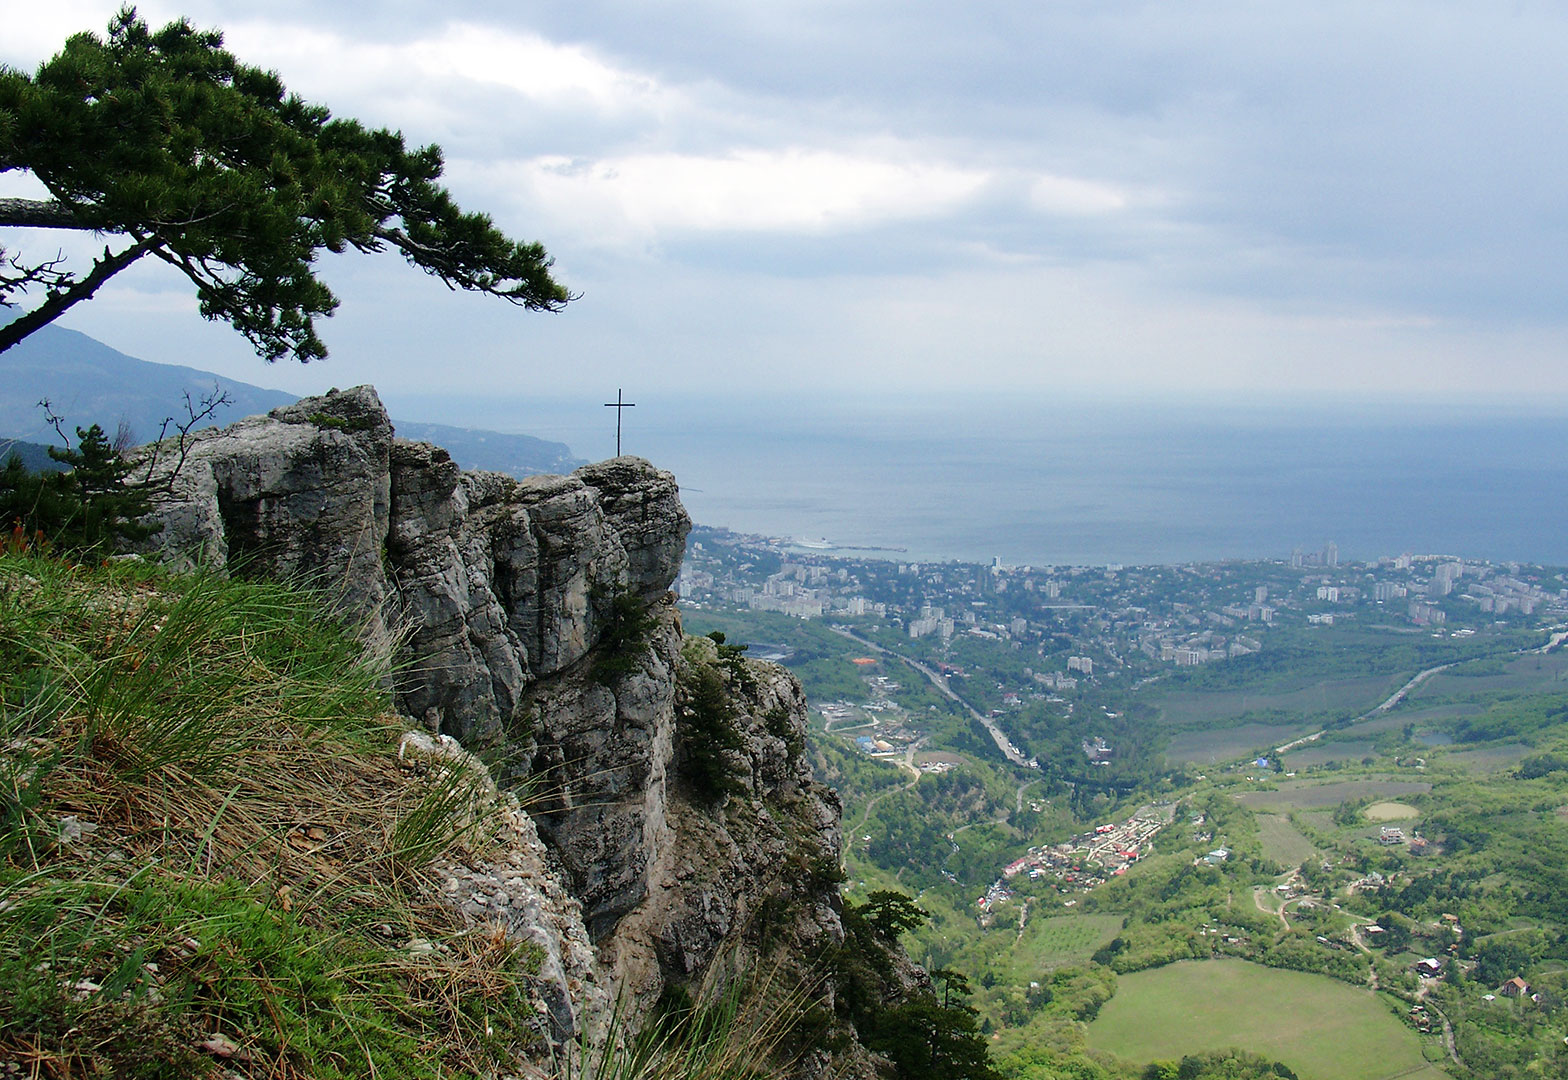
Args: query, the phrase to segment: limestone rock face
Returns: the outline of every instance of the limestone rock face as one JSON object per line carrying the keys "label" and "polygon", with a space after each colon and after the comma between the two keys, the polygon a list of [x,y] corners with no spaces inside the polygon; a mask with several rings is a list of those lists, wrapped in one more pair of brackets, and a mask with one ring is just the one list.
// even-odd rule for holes
{"label": "limestone rock face", "polygon": [[[155,515],[164,525],[148,546],[216,569],[308,580],[335,597],[340,611],[364,625],[368,641],[399,642],[398,705],[406,713],[473,746],[496,741],[510,724],[525,686],[577,664],[595,644],[618,596],[630,592],[649,600],[667,590],[677,574],[689,524],[673,477],[636,458],[622,457],[564,477],[538,476],[519,481],[497,473],[465,473],[438,447],[398,440],[373,387],[359,387],[305,400],[218,431],[200,432]],[[160,464],[166,471],[174,462],[166,451]]]}
{"label": "limestone rock face", "polygon": [[[352,619],[377,621],[388,593],[381,562],[381,545],[387,531],[391,499],[388,459],[394,433],[374,389],[361,387],[301,401],[220,430],[198,432],[168,495],[156,509],[163,528],[153,541],[159,548],[216,569],[251,567],[275,577],[311,582],[341,597],[342,610]],[[175,455],[164,449],[158,465],[165,471],[173,465]]]}
{"label": "limestone rock face", "polygon": [[597,493],[600,506],[619,536],[628,556],[630,581],[640,594],[650,599],[667,590],[674,579],[669,573],[670,566],[679,568],[690,526],[679,500],[674,477],[668,473],[651,473],[638,458],[621,457],[582,467],[572,474]]}
{"label": "limestone rock face", "polygon": [[509,746],[534,749],[527,765],[531,809],[543,837],[555,851],[575,894],[581,900],[590,934],[600,941],[647,895],[650,870],[670,841],[666,819],[669,763],[673,754],[675,671],[681,639],[679,622],[672,604],[659,603],[640,659],[632,670],[609,679],[594,672],[593,666],[541,680],[530,687],[522,714],[532,726],[516,730]]}
{"label": "limestone rock face", "polygon": [[773,957],[809,957],[844,938],[837,892],[840,806],[834,792],[812,781],[803,755],[807,711],[799,683],[781,667],[724,654],[706,638],[684,638],[671,587],[690,526],[673,476],[630,456],[587,466],[568,476],[512,477],[460,470],[438,446],[397,440],[373,389],[362,387],[313,398],[196,438],[154,516],[164,525],[149,546],[220,571],[307,578],[392,656],[395,705],[432,735],[451,736],[470,750],[492,751],[495,776],[510,793],[497,844],[483,860],[442,865],[451,904],[538,944],[544,955],[544,1003],[554,1034],[567,1041],[601,1004],[620,995],[633,1023],[670,983],[699,985],[721,967],[739,975]]}
{"label": "limestone rock face", "polygon": [[512,793],[498,790],[483,763],[446,736],[437,741],[419,731],[404,735],[398,758],[403,767],[428,771],[459,770],[467,809],[464,821],[471,840],[461,848],[443,853],[430,868],[439,902],[460,912],[474,923],[486,924],[539,950],[538,972],[532,982],[533,995],[551,1041],[559,1047],[571,1043],[583,1031],[604,1027],[615,1004],[600,971],[581,917],[581,906],[551,869],[548,851],[539,838],[533,821]]}
{"label": "limestone rock face", "polygon": [[[676,752],[667,781],[666,843],[657,850],[649,869],[647,899],[617,923],[613,936],[600,942],[601,951],[630,1000],[648,1000],[669,982],[687,983],[710,974],[721,958],[741,971],[780,962],[803,976],[805,959],[844,939],[838,891],[841,840],[839,800],[833,790],[813,781],[803,754],[806,729],[806,703],[798,681],[778,665],[741,659],[719,660],[713,641],[687,637],[677,662]],[[696,778],[706,774],[692,768],[693,741],[703,737],[693,723],[695,676],[705,668],[723,679],[728,724],[738,737],[738,748],[725,753],[729,784],[717,792]]]}

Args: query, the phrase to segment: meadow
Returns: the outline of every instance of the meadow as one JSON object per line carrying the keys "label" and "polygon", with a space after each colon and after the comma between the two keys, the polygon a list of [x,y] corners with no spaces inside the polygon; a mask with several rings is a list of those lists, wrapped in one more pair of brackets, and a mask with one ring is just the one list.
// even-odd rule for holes
{"label": "meadow", "polygon": [[1258,814],[1256,820],[1263,854],[1265,858],[1283,867],[1295,867],[1312,858],[1317,852],[1315,845],[1297,829],[1288,818],[1278,814]]}
{"label": "meadow", "polygon": [[1337,761],[1343,763],[1361,762],[1365,758],[1378,756],[1375,745],[1370,738],[1340,741],[1319,741],[1288,752],[1286,767],[1290,769],[1302,769]]}
{"label": "meadow", "polygon": [[1384,822],[1414,819],[1420,817],[1420,811],[1415,807],[1399,802],[1379,802],[1367,806],[1363,812],[1366,818],[1375,822]]}
{"label": "meadow", "polygon": [[1164,751],[1168,760],[1205,766],[1234,760],[1260,750],[1280,745],[1308,732],[1309,728],[1299,725],[1244,724],[1233,728],[1182,732],[1171,737]]}
{"label": "meadow", "polygon": [[1487,774],[1501,772],[1512,768],[1534,751],[1532,747],[1518,743],[1505,743],[1464,750],[1450,750],[1443,753],[1440,759],[1441,763],[1475,774]]}
{"label": "meadow", "polygon": [[1276,811],[1291,809],[1311,809],[1332,807],[1344,802],[1364,798],[1380,798],[1430,792],[1433,784],[1423,781],[1404,781],[1380,779],[1359,779],[1326,783],[1308,780],[1286,781],[1280,784],[1278,790],[1251,791],[1236,797],[1241,804],[1255,810]]}
{"label": "meadow", "polygon": [[1460,699],[1501,694],[1546,693],[1561,691],[1568,685],[1568,654],[1560,650],[1546,655],[1530,654],[1501,662],[1487,661],[1471,662],[1477,666],[1461,665],[1433,676],[1410,694],[1412,702],[1452,697]]}
{"label": "meadow", "polygon": [[1114,914],[1082,914],[1029,919],[1011,951],[1012,968],[1021,982],[1039,978],[1042,974],[1059,967],[1087,961],[1095,951],[1115,937],[1121,928],[1122,917]]}
{"label": "meadow", "polygon": [[1241,960],[1184,961],[1120,977],[1116,995],[1104,1005],[1088,1030],[1089,1046],[1132,1060],[1179,1059],[1182,1055],[1235,1046],[1285,1063],[1304,1080],[1386,1080],[1395,1076],[1421,1080],[1441,1080],[1449,1074],[1425,1061],[1421,1038],[1395,1016],[1390,1006],[1371,992],[1323,976],[1264,967]]}

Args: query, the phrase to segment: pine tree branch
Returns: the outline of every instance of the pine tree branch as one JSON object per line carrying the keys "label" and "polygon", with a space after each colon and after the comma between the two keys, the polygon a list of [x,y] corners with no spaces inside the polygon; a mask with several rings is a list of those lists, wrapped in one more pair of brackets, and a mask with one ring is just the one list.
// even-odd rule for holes
{"label": "pine tree branch", "polygon": [[72,209],[66,204],[57,200],[41,200],[18,198],[0,198],[0,227],[26,227],[86,230],[92,228],[79,220]]}
{"label": "pine tree branch", "polygon": [[67,288],[51,292],[46,300],[38,307],[0,328],[0,352],[4,352],[37,330],[53,321],[75,304],[92,297],[103,283],[144,255],[156,245],[156,239],[148,237],[117,253],[106,248],[102,259],[97,260],[87,275]]}

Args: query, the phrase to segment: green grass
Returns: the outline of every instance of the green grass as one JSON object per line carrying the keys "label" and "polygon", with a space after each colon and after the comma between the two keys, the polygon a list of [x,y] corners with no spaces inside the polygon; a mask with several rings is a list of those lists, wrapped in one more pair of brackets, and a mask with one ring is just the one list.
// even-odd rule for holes
{"label": "green grass", "polygon": [[1312,842],[1299,832],[1287,817],[1275,814],[1259,814],[1256,818],[1264,857],[1283,867],[1295,867],[1314,857],[1316,849]]}
{"label": "green grass", "polygon": [[[527,987],[539,954],[500,935],[470,932],[460,914],[430,902],[419,866],[463,838],[461,817],[476,809],[469,777],[435,763],[402,770],[395,759],[400,725],[386,713],[385,670],[326,610],[324,598],[270,584],[165,575],[140,564],[73,565],[41,556],[0,555],[0,986],[0,1059],[33,1061],[42,1075],[194,1076],[214,1060],[201,1044],[221,1035],[257,1076],[436,1076],[480,1072],[538,1046]],[[420,958],[399,947],[415,936],[436,942],[438,953]],[[62,843],[59,822],[70,816],[89,828],[79,840]]]}
{"label": "green grass", "polygon": [[1185,961],[1120,977],[1116,996],[1104,1005],[1087,1033],[1090,1046],[1139,1063],[1235,1046],[1287,1064],[1304,1080],[1381,1080],[1402,1075],[1424,1080],[1441,1080],[1446,1074],[1424,1062],[1420,1038],[1395,1017],[1389,1006],[1370,991],[1355,988],[1324,976],[1268,968],[1238,960]]}
{"label": "green grass", "polygon": [[1032,918],[1026,924],[1024,933],[1011,950],[1012,967],[1021,981],[1038,978],[1041,974],[1060,967],[1087,961],[1095,951],[1112,940],[1121,929],[1122,917],[1114,914],[1083,914]]}

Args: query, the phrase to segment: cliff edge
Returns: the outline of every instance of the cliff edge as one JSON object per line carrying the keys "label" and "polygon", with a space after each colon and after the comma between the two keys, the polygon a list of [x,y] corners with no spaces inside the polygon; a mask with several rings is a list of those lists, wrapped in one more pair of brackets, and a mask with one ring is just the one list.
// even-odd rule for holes
{"label": "cliff edge", "polygon": [[[390,656],[395,706],[439,746],[443,735],[483,760],[509,799],[514,846],[506,867],[446,867],[448,899],[474,919],[495,921],[542,947],[557,987],[546,1003],[559,1042],[602,1024],[611,998],[634,1023],[667,1000],[768,971],[782,973],[834,1027],[836,983],[820,964],[845,942],[840,881],[840,807],[835,793],[812,780],[803,754],[807,713],[801,687],[787,671],[706,639],[684,638],[672,593],[690,524],[673,477],[638,458],[622,457],[580,468],[569,476],[512,477],[460,470],[440,447],[398,439],[373,388],[361,387],[313,398],[197,436],[154,512],[162,527],[150,543],[163,557],[228,573],[307,581],[359,627],[362,638]],[[830,1061],[840,1075],[870,1075],[872,1058],[850,1038]],[[805,1054],[805,1072],[826,1070],[831,1055],[820,1050]]]}

